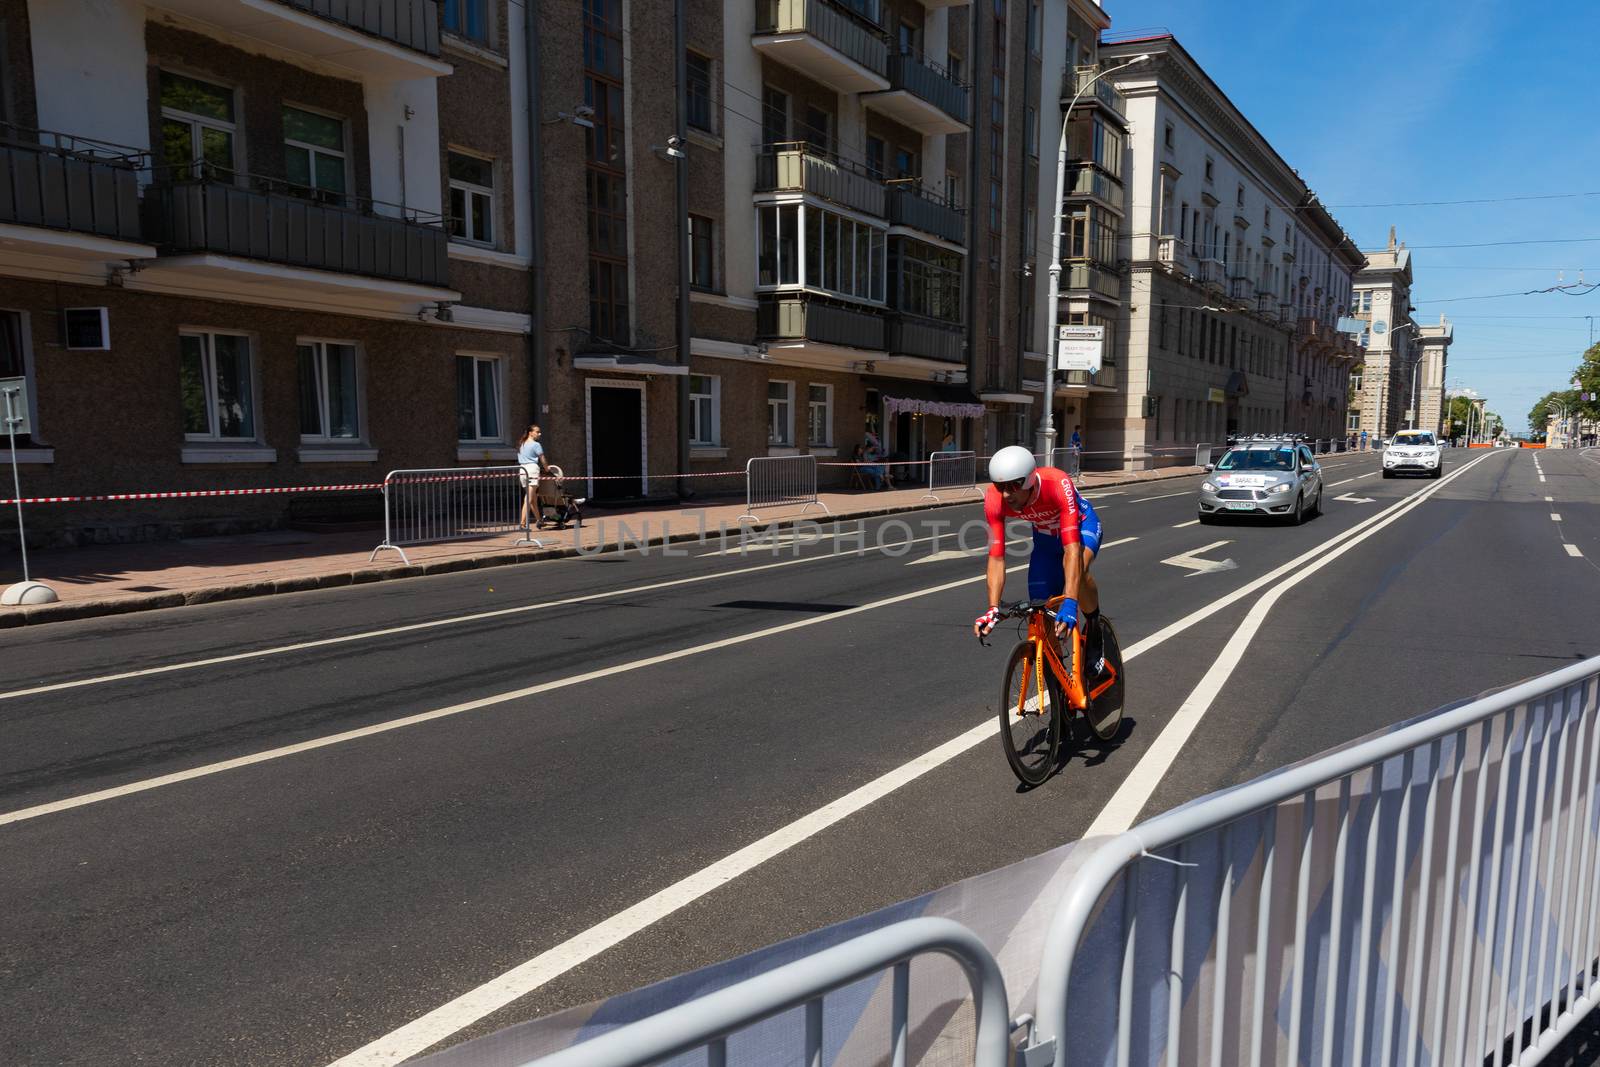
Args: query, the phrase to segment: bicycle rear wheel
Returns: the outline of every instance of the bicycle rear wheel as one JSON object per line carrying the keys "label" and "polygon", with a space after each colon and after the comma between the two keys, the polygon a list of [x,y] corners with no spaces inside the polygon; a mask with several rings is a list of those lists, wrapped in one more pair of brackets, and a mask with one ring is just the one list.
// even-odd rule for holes
{"label": "bicycle rear wheel", "polygon": [[[1114,676],[1111,684],[1090,699],[1085,717],[1090,729],[1100,741],[1109,741],[1116,737],[1120,731],[1123,714],[1125,676],[1120,643],[1110,620],[1102,614],[1099,619],[1102,657]],[[1091,693],[1104,682],[1104,676],[1092,676],[1092,665],[1086,663],[1086,684]]]}
{"label": "bicycle rear wheel", "polygon": [[[999,704],[1000,733],[1007,760],[1018,779],[1027,786],[1040,785],[1053,770],[1060,747],[1063,706],[1048,663],[1039,663],[1034,643],[1024,640],[1013,650],[1004,675]],[[1045,685],[1040,686],[1041,672]]]}

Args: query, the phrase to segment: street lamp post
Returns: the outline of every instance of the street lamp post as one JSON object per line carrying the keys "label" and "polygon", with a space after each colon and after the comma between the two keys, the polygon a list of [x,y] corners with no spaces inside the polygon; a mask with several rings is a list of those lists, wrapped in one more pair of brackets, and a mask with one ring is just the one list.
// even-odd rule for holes
{"label": "street lamp post", "polygon": [[1062,228],[1062,210],[1067,159],[1069,126],[1074,109],[1083,95],[1094,83],[1108,74],[1126,69],[1151,58],[1148,54],[1142,54],[1118,66],[1106,68],[1080,84],[1063,115],[1058,150],[1049,277],[1048,303],[1050,327],[1048,341],[1043,395],[1044,411],[1038,433],[1038,446],[1048,464],[1056,436],[1053,414],[1054,393],[1059,340],[1059,312]]}

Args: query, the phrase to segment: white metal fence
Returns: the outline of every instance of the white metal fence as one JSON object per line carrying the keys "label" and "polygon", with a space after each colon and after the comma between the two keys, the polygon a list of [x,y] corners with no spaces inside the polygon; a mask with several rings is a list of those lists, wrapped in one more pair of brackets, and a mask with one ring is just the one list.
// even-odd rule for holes
{"label": "white metal fence", "polygon": [[938,491],[942,490],[953,493],[965,490],[979,492],[977,484],[977,455],[975,451],[931,452],[929,459],[928,490],[921,500],[939,501]]}
{"label": "white metal fence", "polygon": [[1081,473],[1083,451],[1081,449],[1069,447],[1054,448],[1051,452],[1049,465],[1066,472],[1070,477],[1077,478]]}
{"label": "white metal fence", "polygon": [[369,556],[369,562],[383,551],[393,551],[409,564],[404,547],[436,542],[517,534],[514,545],[543,545],[531,535],[530,522],[537,518],[537,509],[523,510],[527,495],[527,477],[520,465],[474,468],[407,469],[391,471],[383,482],[385,537]]}
{"label": "white metal fence", "polygon": [[1600,850],[1597,846],[1600,757],[1600,659],[1593,659],[1495,695],[1413,720],[1395,729],[1154,818],[1115,839],[1088,859],[1063,897],[1044,950],[1038,988],[1036,1043],[1058,1067],[1082,1064],[1415,1064],[1537,1063],[1592,1006],[1600,941]]}
{"label": "white metal fence", "polygon": [[745,513],[739,516],[739,521],[756,520],[756,509],[801,504],[802,515],[810,506],[816,506],[828,514],[828,507],[819,499],[817,458],[813,455],[751,458],[746,465],[747,500]]}

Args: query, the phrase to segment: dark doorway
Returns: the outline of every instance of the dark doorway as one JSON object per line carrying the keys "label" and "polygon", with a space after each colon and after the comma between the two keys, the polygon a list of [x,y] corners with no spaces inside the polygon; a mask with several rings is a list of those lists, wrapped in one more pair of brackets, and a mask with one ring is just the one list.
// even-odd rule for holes
{"label": "dark doorway", "polygon": [[593,483],[593,497],[602,500],[643,496],[642,415],[643,392],[632,388],[595,387],[590,389],[592,475],[603,476]]}

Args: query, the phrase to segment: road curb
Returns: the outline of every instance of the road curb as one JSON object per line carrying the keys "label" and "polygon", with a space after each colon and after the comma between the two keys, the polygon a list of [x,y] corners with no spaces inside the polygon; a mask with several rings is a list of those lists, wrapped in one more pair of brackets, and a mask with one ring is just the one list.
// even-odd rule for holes
{"label": "road curb", "polygon": [[[14,628],[275,595],[543,562],[582,555],[602,555],[622,550],[618,545],[603,544],[592,547],[546,547],[515,553],[497,551],[481,555],[380,568],[365,567],[354,570],[211,586],[188,591],[152,593],[24,607],[0,612],[0,629]],[[831,522],[864,519],[979,503],[981,496],[959,499],[929,501],[816,516],[787,516],[769,521],[741,524],[743,529],[759,531],[807,521]],[[694,530],[665,535],[643,535],[640,542],[628,544],[627,548],[661,546],[705,539],[710,530]],[[1184,469],[1173,473],[1103,482],[1084,489],[1087,493],[1117,486],[1145,483],[1195,475],[1196,470]]]}

